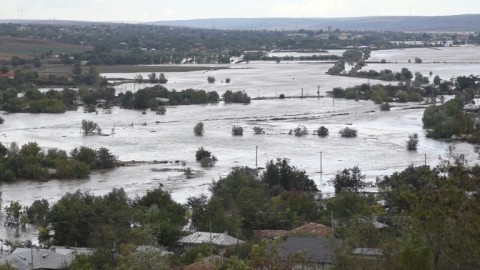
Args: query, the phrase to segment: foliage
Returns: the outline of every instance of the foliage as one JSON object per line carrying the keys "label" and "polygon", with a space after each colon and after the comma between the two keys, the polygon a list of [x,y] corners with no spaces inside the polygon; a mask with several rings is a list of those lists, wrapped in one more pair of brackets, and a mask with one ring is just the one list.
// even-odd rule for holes
{"label": "foliage", "polygon": [[203,122],[199,122],[194,126],[193,130],[195,135],[198,136],[203,136],[204,132],[204,126]]}
{"label": "foliage", "polygon": [[413,151],[417,150],[417,146],[419,141],[418,138],[418,134],[416,133],[409,135],[409,138],[406,144],[407,144],[407,150],[412,151]]}
{"label": "foliage", "polygon": [[232,128],[232,135],[235,136],[243,136],[243,128],[240,126],[234,125]]}
{"label": "foliage", "polygon": [[316,131],[317,136],[321,137],[325,137],[329,135],[329,129],[324,126],[320,126],[322,127],[319,127]]}
{"label": "foliage", "polygon": [[363,52],[359,50],[354,49],[352,50],[346,50],[343,54],[342,56],[345,61],[350,62],[356,62],[363,58]]}
{"label": "foliage", "polygon": [[380,105],[380,110],[383,111],[390,111],[391,107],[389,103],[387,102],[383,103]]}
{"label": "foliage", "polygon": [[265,134],[265,130],[261,127],[257,126],[254,126],[253,129],[255,135],[258,135]]}
{"label": "foliage", "polygon": [[207,94],[207,99],[209,103],[218,103],[220,99],[220,98],[219,94],[215,91],[209,91]]}
{"label": "foliage", "polygon": [[419,64],[423,62],[421,58],[417,57],[416,56],[414,60],[415,62],[415,63]]}
{"label": "foliage", "polygon": [[101,134],[101,130],[97,123],[94,122],[89,120],[82,120],[82,128],[81,126],[84,135],[90,135],[97,134]]}
{"label": "foliage", "polygon": [[251,102],[251,98],[245,93],[241,91],[233,92],[231,90],[227,90],[222,96],[225,103],[237,103],[248,104]]}
{"label": "foliage", "polygon": [[289,135],[291,135],[293,134],[298,137],[304,136],[308,134],[308,130],[305,126],[301,125],[300,125],[295,128],[290,130],[289,133]]}
{"label": "foliage", "polygon": [[422,120],[425,128],[428,128],[427,135],[428,137],[439,138],[450,138],[456,134],[470,134],[474,132],[474,121],[471,116],[463,112],[463,105],[464,103],[462,99],[458,97],[439,106],[433,105],[430,106],[425,109]]}
{"label": "foliage", "polygon": [[339,131],[339,132],[342,138],[343,137],[350,138],[358,136],[357,135],[357,129],[346,127],[345,128]]}
{"label": "foliage", "polygon": [[332,75],[337,75],[343,73],[345,70],[345,62],[340,60],[332,67],[327,71],[327,74]]}
{"label": "foliage", "polygon": [[342,171],[337,173],[334,179],[330,181],[334,186],[336,195],[343,192],[358,192],[366,186],[365,179],[365,175],[362,175],[359,166],[355,166],[352,168],[346,168]]}
{"label": "foliage", "polygon": [[212,84],[215,83],[215,79],[216,81],[215,77],[211,76],[208,76],[207,79],[208,83]]}
{"label": "foliage", "polygon": [[218,159],[217,160],[216,156],[212,155],[211,152],[206,150],[202,147],[200,147],[197,151],[195,157],[197,161],[199,161],[202,167],[209,167],[214,166],[214,165]]}
{"label": "foliage", "polygon": [[266,183],[270,189],[275,189],[277,186],[284,190],[293,191],[317,191],[317,187],[313,180],[309,178],[304,170],[300,170],[293,166],[289,164],[289,160],[284,158],[285,159],[277,159],[275,163],[273,160],[267,163],[265,172],[262,176],[262,182]]}

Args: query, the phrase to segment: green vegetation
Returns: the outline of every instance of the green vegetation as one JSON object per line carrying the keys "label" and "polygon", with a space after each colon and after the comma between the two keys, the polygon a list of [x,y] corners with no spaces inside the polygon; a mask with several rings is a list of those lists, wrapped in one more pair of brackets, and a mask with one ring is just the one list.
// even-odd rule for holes
{"label": "green vegetation", "polygon": [[290,135],[295,135],[296,137],[300,137],[304,136],[308,134],[308,130],[305,126],[301,125],[300,125],[293,129],[290,129],[289,134]]}
{"label": "green vegetation", "polygon": [[20,148],[13,142],[8,148],[0,143],[0,182],[11,182],[20,179],[27,179],[44,181],[51,178],[66,179],[87,177],[91,169],[112,168],[116,166],[116,157],[111,154],[108,149],[104,148],[97,150],[85,147],[79,149],[75,148],[69,156],[65,151],[54,148],[45,151],[40,148],[37,143],[32,142],[24,145]]}
{"label": "green vegetation", "polygon": [[320,126],[322,127],[319,127],[316,131],[317,136],[321,137],[325,137],[329,135],[329,129],[324,126]]}
{"label": "green vegetation", "polygon": [[203,136],[204,132],[204,126],[203,122],[199,122],[194,126],[193,130],[195,135],[198,136]]}
{"label": "green vegetation", "polygon": [[227,90],[222,96],[225,103],[237,103],[248,104],[251,102],[251,98],[245,93],[241,91],[233,92],[231,90]]}
{"label": "green vegetation", "polygon": [[463,111],[464,102],[462,98],[458,97],[439,106],[433,105],[430,106],[425,109],[422,120],[425,128],[427,128],[427,136],[434,138],[450,138],[454,135],[471,134],[474,132],[474,120],[472,116],[467,114]]}
{"label": "green vegetation", "polygon": [[211,76],[208,76],[207,79],[208,83],[212,84],[215,83],[216,80],[215,77]]}
{"label": "green vegetation", "polygon": [[414,133],[414,134],[409,135],[409,138],[407,142],[407,150],[411,151],[415,151],[417,150],[418,142],[419,142],[418,138],[418,134]]}
{"label": "green vegetation", "polygon": [[380,110],[383,111],[390,111],[391,107],[389,103],[387,102],[383,103],[380,105]]}
{"label": "green vegetation", "polygon": [[349,138],[356,137],[357,135],[357,129],[346,127],[345,128],[339,131],[339,133],[341,136],[342,137]]}
{"label": "green vegetation", "polygon": [[362,175],[359,167],[355,165],[355,167],[342,170],[342,171],[337,173],[334,179],[330,181],[334,185],[335,193],[338,194],[344,192],[358,192],[366,186],[365,179],[365,175]]}
{"label": "green vegetation", "polygon": [[262,127],[256,126],[254,127],[253,128],[254,134],[257,135],[265,134],[265,131]]}
{"label": "green vegetation", "polygon": [[235,136],[243,136],[243,128],[240,126],[234,125],[232,128],[232,135]]}
{"label": "green vegetation", "polygon": [[200,147],[197,151],[195,155],[196,161],[200,162],[201,166],[204,167],[211,167],[215,165],[216,161],[218,161],[219,160],[215,157],[217,156],[212,155],[211,152],[206,150],[202,147]]}
{"label": "green vegetation", "polygon": [[419,102],[424,98],[421,96],[427,96],[429,92],[426,90],[409,86],[402,84],[396,86],[392,85],[375,85],[371,86],[367,84],[362,84],[362,85],[346,88],[345,89],[337,87],[332,90],[332,95],[336,98],[340,98],[360,100],[373,100],[375,103],[380,104],[384,102],[391,102],[395,101],[400,102]]}
{"label": "green vegetation", "polygon": [[82,128],[81,126],[84,135],[88,135],[101,134],[101,129],[98,125],[98,124],[92,121],[86,120],[82,120]]}

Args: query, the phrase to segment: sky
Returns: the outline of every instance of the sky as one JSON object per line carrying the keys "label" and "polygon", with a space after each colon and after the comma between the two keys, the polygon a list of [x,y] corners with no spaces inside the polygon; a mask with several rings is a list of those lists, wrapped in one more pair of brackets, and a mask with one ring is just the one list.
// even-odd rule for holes
{"label": "sky", "polygon": [[342,0],[206,0],[17,0],[9,1],[5,0],[1,5],[0,12],[0,19],[44,19],[123,22],[146,22],[166,20],[200,19],[205,18],[243,18],[278,17],[297,17],[301,18],[314,17],[343,17],[417,15],[425,16],[471,14],[480,14],[480,0]]}

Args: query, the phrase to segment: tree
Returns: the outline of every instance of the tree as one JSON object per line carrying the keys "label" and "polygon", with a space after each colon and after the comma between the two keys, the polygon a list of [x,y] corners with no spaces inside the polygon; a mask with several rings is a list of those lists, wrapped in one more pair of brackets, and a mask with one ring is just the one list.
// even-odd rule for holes
{"label": "tree", "polygon": [[89,120],[82,120],[82,130],[84,135],[91,135],[96,133],[97,134],[101,134],[101,130],[97,123],[94,122]]}
{"label": "tree", "polygon": [[302,125],[300,125],[295,128],[290,130],[289,133],[289,135],[291,135],[293,134],[298,137],[304,136],[308,134],[308,131],[306,127]]}
{"label": "tree", "polygon": [[419,141],[418,138],[418,134],[416,133],[409,135],[409,140],[407,142],[407,150],[412,151],[413,151],[417,150],[417,146]]}
{"label": "tree", "polygon": [[194,134],[197,136],[203,136],[204,132],[204,126],[203,122],[198,122],[194,127]]}
{"label": "tree", "polygon": [[156,77],[156,73],[154,72],[153,72],[148,75],[148,76],[150,83],[155,83],[157,81]]}
{"label": "tree", "polygon": [[417,57],[415,57],[415,61],[414,59],[415,63],[419,64],[423,62],[421,58]]}
{"label": "tree", "polygon": [[341,136],[342,137],[349,138],[356,137],[357,135],[357,130],[352,128],[346,127],[345,128],[339,131],[339,132]]}
{"label": "tree", "polygon": [[254,126],[256,127],[253,127],[254,134],[256,135],[265,134],[265,133],[264,129],[258,126]]}
{"label": "tree", "polygon": [[80,82],[82,75],[82,70],[80,62],[76,62],[73,66],[72,71],[72,77],[75,82]]}
{"label": "tree", "polygon": [[240,126],[234,125],[232,128],[232,135],[235,136],[243,136],[243,128]]}
{"label": "tree", "polygon": [[207,98],[209,103],[218,103],[218,102],[220,98],[219,94],[215,91],[211,91],[207,93]]}
{"label": "tree", "polygon": [[329,135],[329,129],[324,126],[322,126],[318,128],[316,132],[317,136],[321,137],[325,137]]}
{"label": "tree", "polygon": [[206,150],[202,147],[200,147],[197,151],[195,155],[196,160],[199,161],[202,167],[209,167],[214,166],[216,161],[219,160],[215,157],[217,156],[212,155],[211,152]]}
{"label": "tree", "polygon": [[207,79],[208,83],[212,84],[215,83],[215,79],[216,81],[215,77],[211,76],[208,76]]}
{"label": "tree", "polygon": [[266,168],[265,173],[261,176],[262,181],[268,185],[271,189],[278,186],[285,190],[292,191],[317,191],[317,187],[313,180],[310,179],[304,170],[300,170],[293,166],[288,163],[290,163],[289,159],[283,158],[285,159],[277,159],[276,162],[272,160],[266,164]]}
{"label": "tree", "polygon": [[352,168],[346,168],[342,171],[337,173],[334,179],[330,181],[334,186],[336,195],[343,192],[357,192],[365,187],[366,187],[365,179],[365,175],[362,175],[359,166],[355,166]]}

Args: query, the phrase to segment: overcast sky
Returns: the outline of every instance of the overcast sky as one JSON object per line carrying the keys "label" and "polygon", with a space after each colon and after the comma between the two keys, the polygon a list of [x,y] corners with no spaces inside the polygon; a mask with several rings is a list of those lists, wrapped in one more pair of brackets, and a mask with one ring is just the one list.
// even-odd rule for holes
{"label": "overcast sky", "polygon": [[441,15],[474,14],[480,14],[480,0],[20,0],[6,1],[1,4],[0,13],[0,19],[49,19],[103,21],[145,22],[163,20],[210,18],[242,18],[265,17],[347,17],[393,15],[424,15],[428,16]]}

